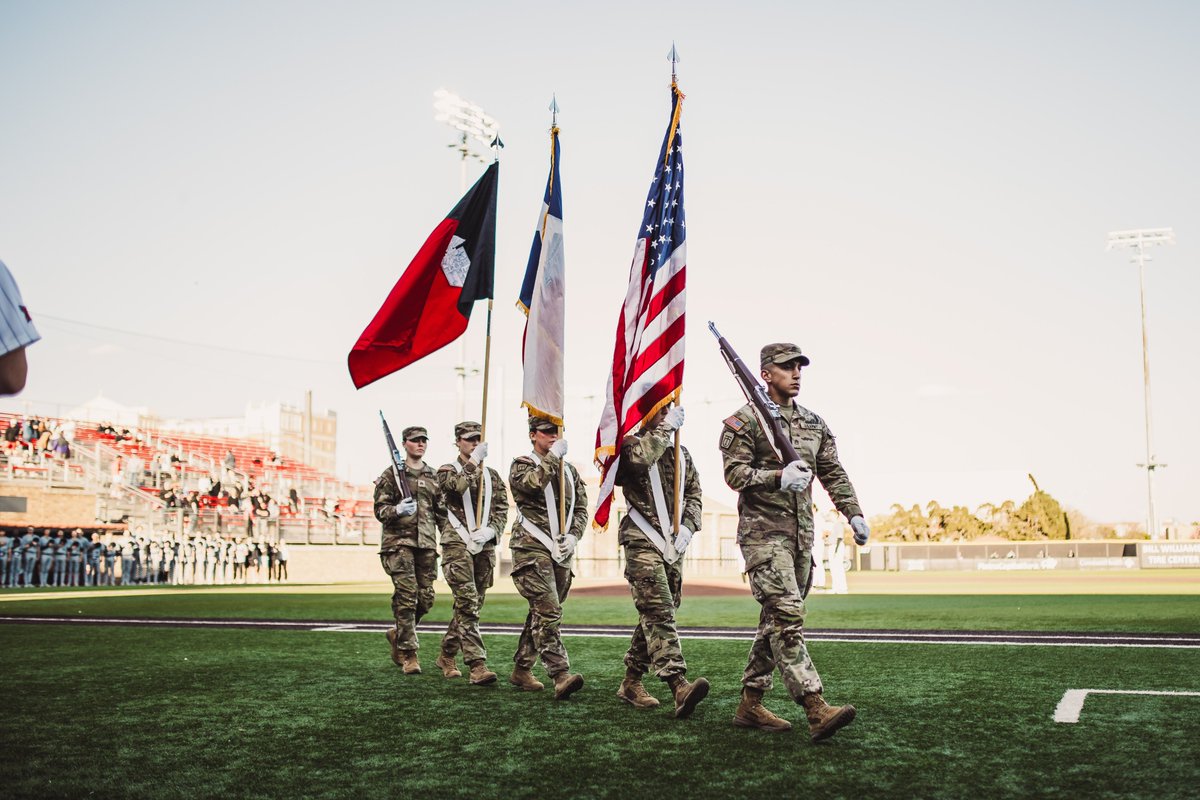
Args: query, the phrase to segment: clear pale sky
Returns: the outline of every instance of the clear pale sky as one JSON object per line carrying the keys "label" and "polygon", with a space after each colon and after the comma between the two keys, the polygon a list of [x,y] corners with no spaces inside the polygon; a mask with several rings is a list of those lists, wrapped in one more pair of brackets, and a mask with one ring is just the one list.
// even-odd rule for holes
{"label": "clear pale sky", "polygon": [[[383,407],[395,427],[420,422],[433,431],[429,461],[450,460],[458,345],[356,393],[346,372],[345,355],[423,240],[461,195],[452,132],[433,120],[432,91],[443,86],[478,103],[501,122],[503,138],[489,436],[497,462],[525,449],[524,414],[519,408],[521,316],[514,307],[547,172],[550,94],[560,101],[568,304],[567,433],[573,461],[588,462],[642,205],[669,111],[667,50],[678,44],[689,228],[688,345],[685,442],[695,455],[706,490],[728,502],[716,447],[721,422],[743,402],[704,326],[712,318],[750,362],[765,341],[794,340],[812,357],[799,400],[828,420],[866,509],[879,514],[895,502],[981,503],[1028,495],[1027,471],[1064,503],[1102,521],[1145,519],[1141,358],[1136,267],[1104,245],[1108,230],[1173,226],[1179,243],[1156,252],[1147,280],[1153,386],[1160,519],[1200,520],[1200,420],[1198,416],[1200,129],[1194,82],[1200,71],[1200,5],[1186,2],[438,4],[271,2],[0,2],[0,255],[15,275],[44,338],[30,349],[31,377],[24,395],[0,407],[61,411],[98,394],[168,416],[237,416],[248,401],[302,401],[305,389],[340,416],[339,460],[347,477],[366,481],[386,463],[375,411]],[[477,306],[468,335],[470,362],[482,365],[484,305]],[[182,345],[83,326],[79,322],[277,357]],[[468,383],[468,417],[479,418],[481,381]]]}

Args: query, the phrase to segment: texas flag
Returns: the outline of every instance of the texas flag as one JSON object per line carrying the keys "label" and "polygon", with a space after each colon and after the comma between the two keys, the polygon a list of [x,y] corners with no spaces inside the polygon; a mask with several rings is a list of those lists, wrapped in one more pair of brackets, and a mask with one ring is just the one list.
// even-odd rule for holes
{"label": "texas flag", "polygon": [[483,175],[430,235],[359,338],[348,357],[348,367],[355,386],[361,388],[434,352],[460,337],[466,330],[473,305],[477,299],[493,298],[498,170],[497,162],[490,165]]}
{"label": "texas flag", "polygon": [[556,125],[551,131],[551,165],[542,206],[539,213],[526,273],[517,306],[528,316],[522,350],[523,368],[522,403],[532,415],[548,418],[558,425],[563,425],[564,405],[564,346],[565,286],[562,196],[559,163],[559,130]]}

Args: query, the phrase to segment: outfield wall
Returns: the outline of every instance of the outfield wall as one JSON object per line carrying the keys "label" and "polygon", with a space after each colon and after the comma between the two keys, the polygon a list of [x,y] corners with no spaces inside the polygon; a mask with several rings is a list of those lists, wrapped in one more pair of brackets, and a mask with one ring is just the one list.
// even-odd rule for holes
{"label": "outfield wall", "polygon": [[[864,572],[936,572],[1071,571],[1200,568],[1200,541],[1166,542],[1109,541],[1011,542],[992,544],[877,544],[857,551],[850,545],[847,558],[849,569]],[[290,545],[289,577],[292,582],[314,583],[374,581],[386,580],[375,545]],[[686,556],[682,567],[689,579],[739,579],[743,568],[740,558],[719,558],[699,550]],[[576,560],[575,571],[580,578],[622,581],[624,565],[620,550],[610,554],[604,546],[593,552],[582,552]],[[498,580],[510,574],[512,560],[507,546],[498,548]]]}
{"label": "outfield wall", "polygon": [[96,494],[85,490],[82,486],[65,483],[61,484],[13,480],[2,480],[0,484],[0,525],[35,525],[42,527],[69,529],[76,527],[90,528],[95,526],[97,501]]}

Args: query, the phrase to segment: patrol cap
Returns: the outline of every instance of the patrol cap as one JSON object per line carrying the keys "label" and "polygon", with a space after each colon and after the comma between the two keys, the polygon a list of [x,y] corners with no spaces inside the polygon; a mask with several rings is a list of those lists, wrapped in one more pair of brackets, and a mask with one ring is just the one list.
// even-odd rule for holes
{"label": "patrol cap", "polygon": [[469,421],[464,421],[455,425],[454,432],[456,439],[460,439],[474,437],[478,437],[482,435],[482,431],[480,423]]}
{"label": "patrol cap", "polygon": [[553,420],[543,417],[530,415],[529,420],[529,432],[535,432],[558,433],[559,427]]}
{"label": "patrol cap", "polygon": [[421,437],[428,439],[428,434],[426,428],[419,426],[410,426],[402,430],[402,440],[407,441]]}
{"label": "patrol cap", "polygon": [[772,343],[764,346],[760,352],[760,366],[765,367],[769,364],[780,364],[797,359],[802,367],[810,365],[810,359],[803,355],[799,347],[792,343]]}

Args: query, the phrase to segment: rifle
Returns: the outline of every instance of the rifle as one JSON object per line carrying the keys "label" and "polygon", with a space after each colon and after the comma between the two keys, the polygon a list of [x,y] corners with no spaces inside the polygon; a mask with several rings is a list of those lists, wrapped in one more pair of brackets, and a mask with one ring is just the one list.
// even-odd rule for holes
{"label": "rifle", "polygon": [[402,464],[402,459],[394,441],[390,428],[381,409],[380,416],[387,444],[391,458],[394,478],[401,494],[401,499],[407,499],[412,497],[412,493],[407,481]]}
{"label": "rifle", "polygon": [[[721,349],[721,354],[750,405],[758,422],[768,437],[767,441],[781,463],[786,465],[800,460],[800,456],[780,422],[782,415],[777,404],[769,396],[765,387],[757,380],[726,338],[719,333],[714,323],[708,323],[708,330],[712,331]],[[816,556],[810,554],[809,577],[800,591],[800,597],[808,597],[812,584],[812,574],[816,569]]]}
{"label": "rifle", "polygon": [[746,398],[751,405],[754,414],[763,430],[768,434],[768,441],[782,464],[786,465],[801,460],[790,439],[783,429],[780,421],[782,416],[777,404],[771,400],[765,388],[752,374],[728,342],[718,331],[714,323],[710,321],[707,326],[718,340],[721,354]]}

